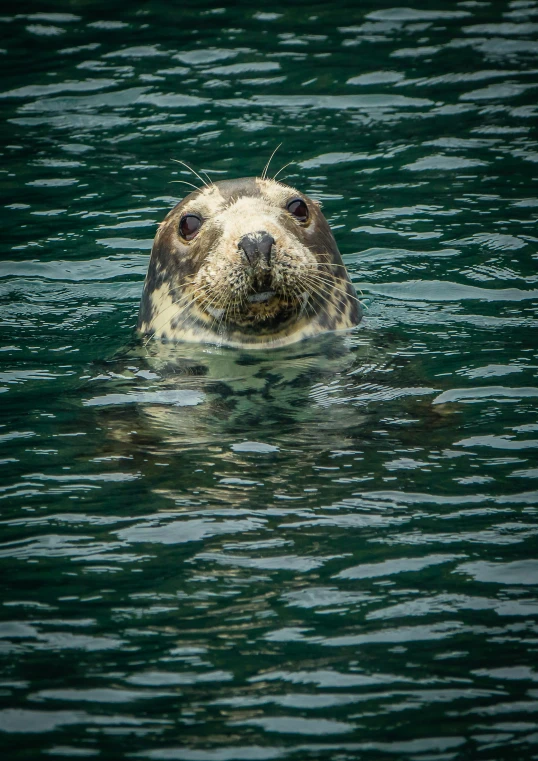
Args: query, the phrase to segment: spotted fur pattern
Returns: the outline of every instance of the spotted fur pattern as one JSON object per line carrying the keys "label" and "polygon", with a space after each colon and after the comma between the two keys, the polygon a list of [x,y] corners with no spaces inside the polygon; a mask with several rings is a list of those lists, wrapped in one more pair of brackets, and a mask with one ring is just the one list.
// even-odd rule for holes
{"label": "spotted fur pattern", "polygon": [[[155,238],[141,302],[137,328],[141,334],[167,341],[207,342],[240,347],[262,348],[285,345],[323,332],[346,329],[357,325],[362,315],[359,303],[330,229],[317,203],[293,188],[273,180],[249,178],[212,184],[190,194],[169,213],[159,228]],[[244,235],[257,236],[262,232],[268,234],[274,239],[269,262],[259,260],[255,267],[248,264],[238,244]],[[188,243],[180,234],[180,221],[186,214],[194,214],[203,221],[197,235]],[[287,210],[290,200],[301,198],[308,207],[308,219],[302,223]]]}

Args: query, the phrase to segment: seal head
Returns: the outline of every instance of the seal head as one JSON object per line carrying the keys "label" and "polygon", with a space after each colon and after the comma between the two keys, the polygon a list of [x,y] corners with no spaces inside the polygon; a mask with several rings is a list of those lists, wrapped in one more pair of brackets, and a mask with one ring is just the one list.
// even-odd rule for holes
{"label": "seal head", "polygon": [[343,263],[334,238],[317,202],[291,187],[273,180],[253,178],[216,182],[191,193],[170,212],[158,229],[144,286],[137,327],[141,334],[167,341],[207,342],[238,347],[261,348],[281,346],[324,332],[351,328],[359,323],[362,315],[358,299]]}

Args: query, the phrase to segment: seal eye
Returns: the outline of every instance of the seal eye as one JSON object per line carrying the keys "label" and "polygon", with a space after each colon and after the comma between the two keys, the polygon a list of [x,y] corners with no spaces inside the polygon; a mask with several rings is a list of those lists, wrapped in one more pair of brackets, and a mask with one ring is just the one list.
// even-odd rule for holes
{"label": "seal eye", "polygon": [[307,206],[303,199],[298,198],[293,200],[288,203],[287,208],[288,212],[298,219],[299,221],[304,222],[308,219],[309,214]]}
{"label": "seal eye", "polygon": [[187,214],[181,218],[179,225],[179,230],[182,237],[188,241],[192,240],[198,232],[202,224],[202,220],[198,216],[191,214]]}

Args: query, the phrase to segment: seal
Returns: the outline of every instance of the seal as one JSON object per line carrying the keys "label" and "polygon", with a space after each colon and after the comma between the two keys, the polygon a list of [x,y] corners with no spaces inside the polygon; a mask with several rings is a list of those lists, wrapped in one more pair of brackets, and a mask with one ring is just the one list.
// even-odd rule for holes
{"label": "seal", "polygon": [[318,203],[292,187],[271,179],[244,178],[211,183],[191,193],[169,212],[157,231],[143,290],[137,327],[140,334],[166,341],[203,342],[252,349],[282,346],[325,332],[348,329],[360,323],[362,310],[331,231]]}

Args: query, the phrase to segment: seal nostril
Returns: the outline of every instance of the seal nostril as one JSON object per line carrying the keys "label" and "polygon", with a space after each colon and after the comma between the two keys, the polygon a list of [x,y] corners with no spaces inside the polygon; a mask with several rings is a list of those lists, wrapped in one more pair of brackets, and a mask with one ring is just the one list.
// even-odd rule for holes
{"label": "seal nostril", "polygon": [[258,249],[260,253],[264,258],[268,265],[270,262],[272,246],[276,243],[274,239],[270,234],[264,233],[262,237],[258,241]]}
{"label": "seal nostril", "polygon": [[251,235],[245,235],[239,240],[238,244],[238,248],[244,255],[249,265],[252,267],[254,266],[258,257],[257,244],[257,240]]}

